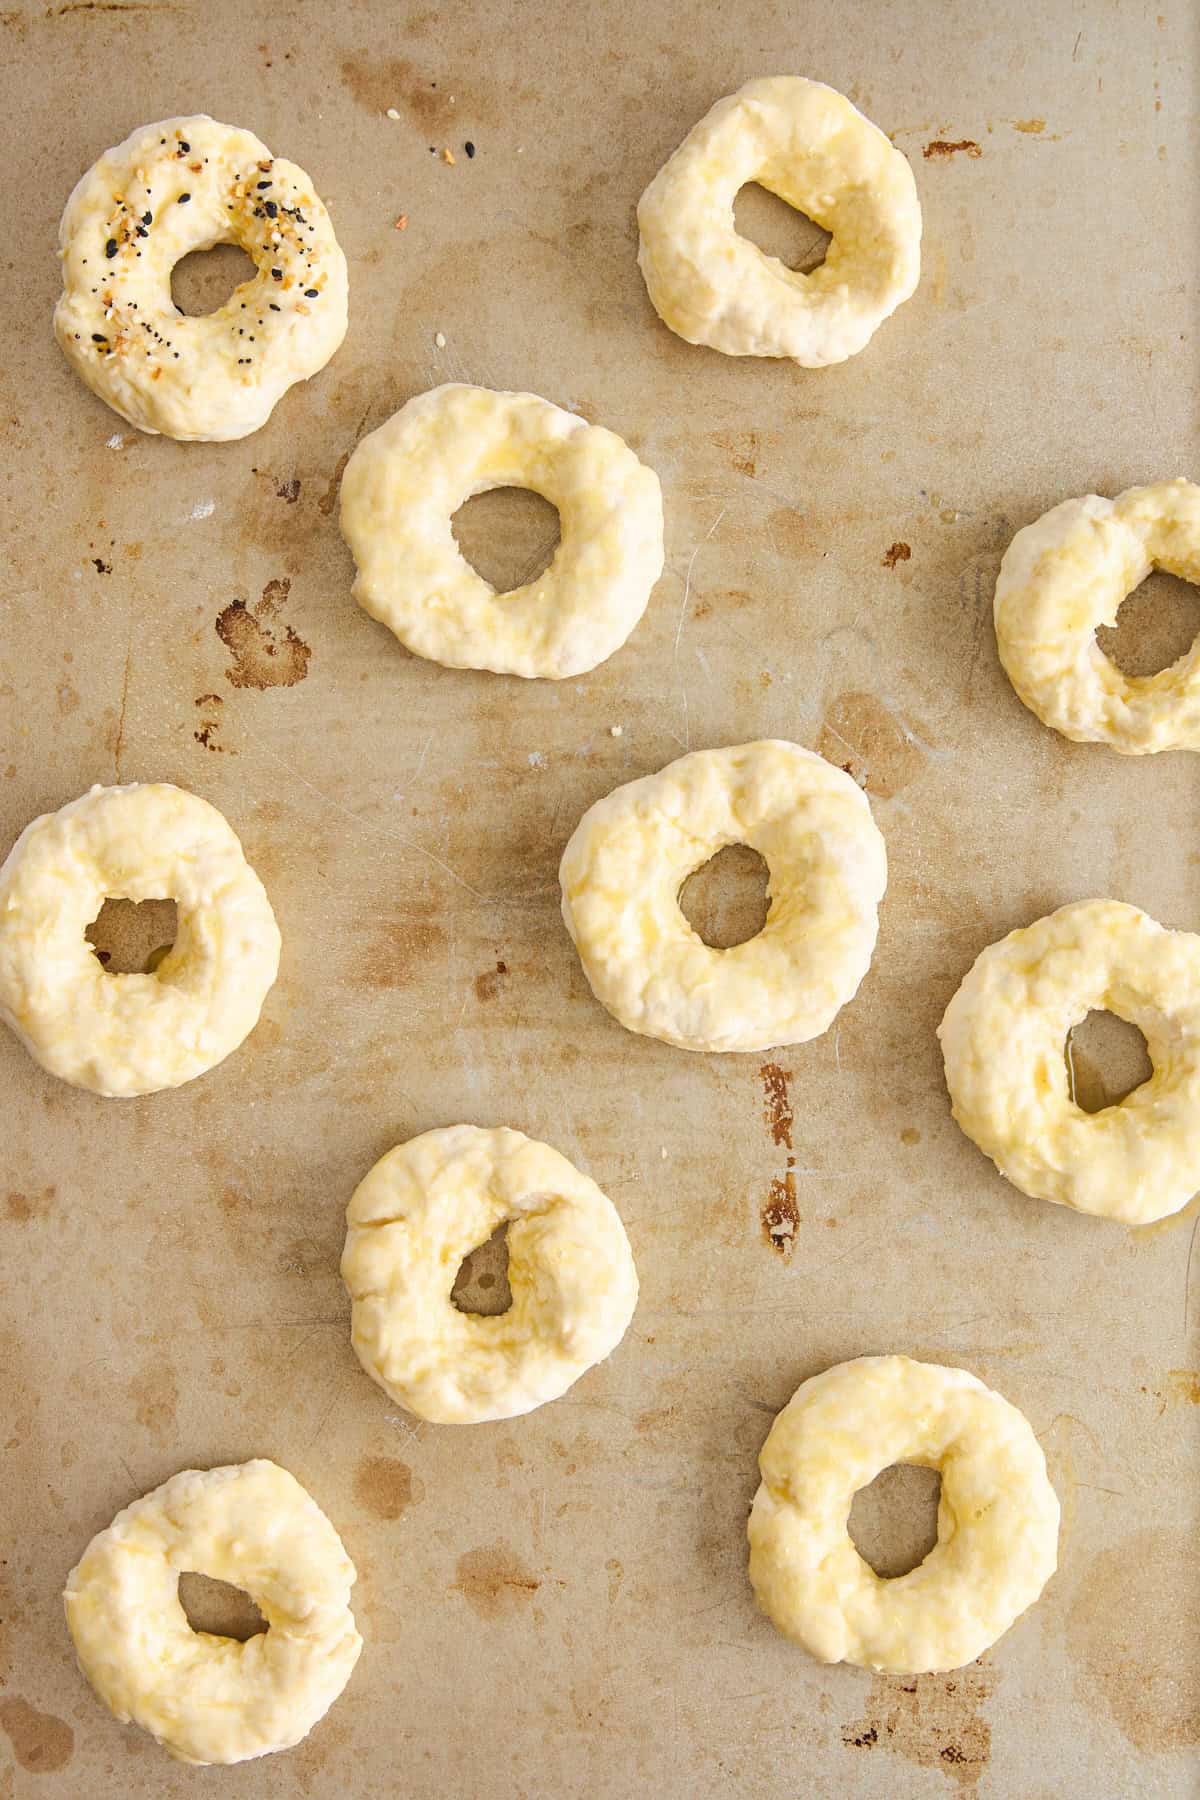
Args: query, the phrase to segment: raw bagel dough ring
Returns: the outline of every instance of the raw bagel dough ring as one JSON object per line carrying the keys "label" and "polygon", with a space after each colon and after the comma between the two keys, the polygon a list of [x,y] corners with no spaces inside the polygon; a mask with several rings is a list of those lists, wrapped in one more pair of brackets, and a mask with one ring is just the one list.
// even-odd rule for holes
{"label": "raw bagel dough ring", "polygon": [[[838,1365],[804,1382],[774,1422],[759,1457],[762,1479],[749,1517],[749,1576],[760,1606],[778,1628],[818,1659],[910,1674],[954,1669],[980,1656],[1035,1602],[1056,1567],[1060,1510],[1039,1443],[1023,1414],[968,1372],[893,1356],[868,1356]],[[921,1564],[901,1577],[881,1579],[861,1557],[847,1531],[853,1495],[896,1462],[936,1467],[941,1473],[937,1544]]]}
{"label": "raw bagel dough ring", "polygon": [[[241,438],[261,428],[286,389],[323,369],[343,340],[347,325],[347,271],[328,215],[304,170],[272,155],[254,134],[201,115],[149,124],[103,155],[75,186],[59,226],[64,289],[53,317],[59,344],[86,385],[132,426],[181,440],[217,441]],[[171,298],[171,272],[182,256],[227,242],[237,243],[257,265],[257,274],[235,289],[223,306],[207,316],[182,315]]]}
{"label": "raw bagel dough ring", "polygon": [[1017,533],[1002,559],[995,592],[994,615],[999,657],[1018,695],[1042,722],[1077,741],[1106,743],[1123,754],[1138,755],[1173,749],[1200,749],[1200,637],[1173,665],[1149,676],[1128,676],[1105,655],[1094,637],[1097,627],[1114,625],[1122,602],[1157,567],[1192,583],[1200,583],[1200,487],[1179,479],[1124,491],[1114,501],[1092,494],[1063,502]]}
{"label": "raw bagel dough ring", "polygon": [[[1131,1224],[1148,1223],[1179,1211],[1200,1187],[1200,935],[1165,929],[1134,906],[1103,898],[1069,904],[983,950],[947,1008],[938,1030],[955,1120],[1006,1177],[1027,1195]],[[1093,1009],[1110,1011],[1142,1030],[1155,1073],[1117,1104],[1090,1115],[1072,1100],[1064,1053],[1068,1033]]]}
{"label": "raw bagel dough ring", "polygon": [[[866,798],[849,774],[787,740],[765,740],[734,747],[692,752],[655,774],[627,783],[591,806],[564,850],[560,868],[563,917],[594,993],[623,1026],[683,1048],[704,1051],[756,1051],[821,1035],[857,989],[869,966],[877,934],[877,907],[886,887],[886,851]],[[678,895],[685,880],[727,844],[749,843],[768,864],[770,905],[761,933],[729,950],[708,947],[679,909]]]}
{"label": "raw bagel dough ring", "polygon": [[[901,152],[840,93],[820,82],[787,76],[756,79],[719,101],[693,129],[644,192],[638,206],[639,262],[654,308],[669,327],[688,342],[707,345],[726,354],[787,357],[808,368],[842,362],[864,348],[879,325],[914,292],[919,278],[922,217],[912,170]],[[809,274],[793,271],[737,233],[732,206],[740,188],[756,182],[833,234],[823,264]]]}
{"label": "raw bagel dough ring", "polygon": [[[72,1084],[112,1098],[138,1095],[180,1085],[210,1070],[240,1044],[253,1028],[278,969],[280,937],[270,904],[231,827],[210,803],[169,784],[135,784],[93,789],[79,799],[28,824],[0,869],[0,1015],[45,1069]],[[106,898],[175,898],[178,930],[174,944],[152,974],[107,974],[83,936]]]}
{"label": "raw bagel dough ring", "polygon": [[[291,1747],[308,1733],[344,1689],[362,1648],[348,1600],[357,1575],[333,1526],[299,1482],[273,1462],[259,1459],[239,1465],[183,1471],[121,1511],[91,1542],[67,1582],[64,1596],[68,1626],[82,1670],[99,1696],[119,1720],[142,1726],[178,1760],[194,1764],[231,1764]],[[244,1588],[260,1609],[269,1629],[244,1641],[193,1630],[178,1598],[178,1577],[189,1570]]]}
{"label": "raw bagel dough ring", "polygon": [[[585,1371],[615,1350],[632,1318],[639,1290],[632,1255],[620,1216],[598,1186],[555,1150],[514,1130],[456,1126],[428,1131],[386,1153],[360,1184],[349,1202],[341,1273],[352,1298],[352,1342],[365,1371],[407,1411],[434,1423],[471,1423],[515,1417],[562,1395]],[[461,1262],[507,1219],[512,1306],[500,1316],[481,1316],[458,1311],[449,1296]]]}
{"label": "raw bagel dough ring", "polygon": [[[536,396],[449,383],[416,397],[355,448],[341,483],[341,529],[357,563],[354,598],[414,653],[447,666],[558,680],[588,671],[617,651],[637,625],[664,564],[663,515],[659,479],[618,436]],[[533,489],[558,508],[562,541],[546,571],[528,584],[500,595],[466,562],[452,534],[451,516],[473,494],[508,485]]]}

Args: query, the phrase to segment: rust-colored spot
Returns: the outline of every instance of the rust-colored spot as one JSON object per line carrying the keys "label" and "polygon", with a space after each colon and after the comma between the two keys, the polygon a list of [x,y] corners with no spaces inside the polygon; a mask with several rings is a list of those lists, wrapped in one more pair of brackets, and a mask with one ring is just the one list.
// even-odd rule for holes
{"label": "rust-colored spot", "polygon": [[819,754],[847,771],[868,792],[881,798],[893,797],[922,772],[928,759],[924,749],[900,718],[873,695],[849,691],[839,696],[829,707],[821,728],[817,746]]}
{"label": "rust-colored spot", "polygon": [[908,561],[911,557],[911,547],[904,541],[895,541],[891,545],[882,559],[882,566],[889,568],[895,568],[900,561]]}
{"label": "rust-colored spot", "polygon": [[294,477],[284,481],[276,481],[275,490],[277,496],[289,504],[293,504],[298,501],[301,490],[301,480]]}
{"label": "rust-colored spot", "polygon": [[1019,132],[1027,134],[1039,134],[1045,129],[1046,120],[1042,118],[1031,118],[1013,121],[1014,128]]}
{"label": "rust-colored spot", "polygon": [[424,1488],[419,1477],[414,1477],[409,1466],[400,1460],[384,1456],[369,1456],[359,1461],[355,1472],[353,1486],[356,1498],[375,1518],[386,1521],[398,1520],[411,1504],[423,1498]]}
{"label": "rust-colored spot", "polygon": [[74,1736],[72,1728],[64,1721],[52,1714],[41,1712],[21,1697],[13,1696],[0,1700],[0,1725],[10,1740],[15,1758],[21,1768],[34,1773],[50,1773],[65,1767],[74,1754]]}
{"label": "rust-colored spot", "polygon": [[793,1076],[775,1063],[762,1064],[759,1072],[764,1091],[763,1114],[774,1144],[793,1149],[792,1134],[794,1118],[788,1087]]}
{"label": "rust-colored spot", "polygon": [[977,141],[968,139],[953,141],[937,139],[923,146],[923,155],[926,160],[947,160],[959,153],[963,153],[972,158],[980,158],[983,150]]}
{"label": "rust-colored spot", "polygon": [[225,674],[234,687],[264,690],[275,687],[290,687],[303,680],[307,674],[311,651],[290,625],[277,626],[270,623],[280,611],[290,588],[290,581],[285,578],[268,581],[261,599],[251,611],[242,599],[234,600],[218,614],[215,630],[235,659]]}
{"label": "rust-colored spot", "polygon": [[975,1789],[991,1756],[991,1728],[981,1709],[993,1690],[994,1679],[988,1668],[975,1664],[948,1674],[901,1677],[881,1674],[875,1676],[867,1702],[865,1717],[842,1729],[842,1742],[849,1747],[884,1748],[921,1767],[939,1770],[965,1791]]}
{"label": "rust-colored spot", "polygon": [[921,1133],[917,1128],[907,1127],[900,1131],[900,1141],[907,1146],[914,1146],[921,1142]]}
{"label": "rust-colored spot", "polygon": [[517,1611],[530,1602],[542,1583],[521,1562],[507,1544],[500,1542],[492,1546],[476,1548],[465,1553],[457,1560],[457,1581],[452,1585],[482,1619],[492,1619]]}
{"label": "rust-colored spot", "polygon": [[57,1191],[55,1186],[51,1185],[42,1190],[40,1195],[14,1191],[8,1193],[5,1205],[6,1217],[15,1222],[25,1223],[32,1219],[43,1217],[50,1211]]}
{"label": "rust-colored spot", "polygon": [[494,970],[483,972],[475,977],[474,986],[478,1000],[486,1002],[495,998],[509,973],[507,965],[503,960],[498,960]]}
{"label": "rust-colored spot", "polygon": [[789,1167],[782,1179],[772,1180],[768,1198],[762,1209],[760,1217],[765,1241],[782,1256],[787,1257],[794,1246],[800,1223],[800,1216],[796,1198],[794,1173]]}

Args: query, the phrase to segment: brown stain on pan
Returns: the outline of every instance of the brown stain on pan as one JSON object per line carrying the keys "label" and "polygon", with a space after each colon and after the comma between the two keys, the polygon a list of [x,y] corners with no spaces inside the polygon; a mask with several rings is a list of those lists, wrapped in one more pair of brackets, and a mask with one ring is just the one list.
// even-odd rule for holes
{"label": "brown stain on pan", "polygon": [[63,1769],[74,1755],[74,1732],[67,1723],[53,1714],[41,1712],[20,1696],[9,1696],[0,1701],[0,1726],[9,1738],[18,1765],[25,1770],[39,1775]]}
{"label": "brown stain on pan", "polygon": [[414,1477],[411,1468],[400,1460],[385,1456],[369,1456],[361,1459],[355,1470],[353,1486],[355,1497],[365,1509],[377,1519],[390,1522],[399,1519],[410,1505],[421,1500],[424,1494],[424,1486],[418,1477]]}
{"label": "brown stain on pan", "polygon": [[40,1194],[12,1190],[7,1194],[5,1204],[5,1216],[15,1223],[26,1223],[33,1219],[45,1217],[50,1211],[57,1191],[55,1186],[51,1185],[43,1189]]}
{"label": "brown stain on pan", "polygon": [[390,108],[403,113],[426,134],[442,138],[467,117],[477,121],[479,114],[457,80],[435,79],[420,71],[410,59],[399,57],[383,59],[364,50],[343,56],[340,65],[341,78],[355,100],[368,111],[386,116]]}
{"label": "brown stain on pan", "polygon": [[489,1620],[518,1611],[530,1603],[542,1581],[525,1567],[508,1544],[499,1542],[494,1545],[476,1548],[465,1553],[458,1559],[454,1589],[460,1593],[479,1617]]}
{"label": "brown stain on pan", "polygon": [[477,998],[482,1002],[487,1002],[496,998],[509,974],[508,965],[502,960],[497,960],[494,970],[484,971],[474,978],[474,987]]}
{"label": "brown stain on pan", "polygon": [[772,1180],[767,1200],[761,1211],[760,1218],[764,1239],[777,1253],[786,1258],[793,1249],[801,1221],[796,1195],[794,1172],[789,1167],[782,1178]]}
{"label": "brown stain on pan", "polygon": [[765,1243],[786,1259],[793,1249],[801,1222],[796,1193],[793,1148],[794,1115],[789,1090],[792,1074],[776,1063],[768,1062],[760,1067],[759,1074],[763,1089],[763,1117],[773,1143],[788,1152],[783,1177],[771,1180],[767,1198],[760,1212],[760,1222]]}
{"label": "brown stain on pan", "polygon": [[214,628],[234,659],[225,674],[234,687],[264,690],[276,687],[291,687],[306,678],[311,651],[289,624],[275,622],[290,590],[290,578],[268,580],[260,600],[250,609],[242,599],[235,599],[219,613]]}
{"label": "brown stain on pan", "polygon": [[836,698],[826,711],[816,746],[820,755],[849,773],[869,793],[880,798],[892,798],[921,774],[928,760],[926,752],[899,717],[874,696],[865,692],[847,691]]}
{"label": "brown stain on pan", "polygon": [[1083,1573],[1067,1621],[1067,1643],[1076,1672],[1076,1690],[1089,1709],[1099,1700],[1127,1740],[1142,1752],[1157,1752],[1196,1747],[1200,1742],[1200,1687],[1195,1674],[1195,1647],[1200,1641],[1200,1577],[1192,1537],[1165,1527],[1155,1527],[1125,1537],[1117,1546],[1094,1554]]}
{"label": "brown stain on pan", "polygon": [[912,554],[910,545],[903,541],[898,540],[892,543],[882,559],[882,566],[893,570],[899,562],[910,560]]}
{"label": "brown stain on pan", "polygon": [[769,1062],[761,1066],[759,1073],[764,1091],[763,1114],[774,1145],[793,1149],[792,1130],[794,1119],[789,1090],[792,1075],[777,1064]]}
{"label": "brown stain on pan", "polygon": [[990,1670],[977,1663],[948,1673],[915,1676],[875,1675],[863,1717],[842,1729],[842,1743],[849,1749],[873,1751],[882,1747],[921,1767],[940,1770],[966,1794],[975,1792],[991,1756],[991,1728],[982,1708],[993,1692],[994,1678]]}
{"label": "brown stain on pan", "polygon": [[173,1369],[167,1363],[156,1363],[142,1372],[129,1384],[128,1392],[135,1405],[137,1422],[153,1432],[165,1433],[175,1426],[178,1400],[178,1386]]}
{"label": "brown stain on pan", "polygon": [[982,149],[977,141],[967,139],[952,141],[936,139],[924,145],[922,155],[927,160],[948,160],[960,153],[974,159],[982,157]]}

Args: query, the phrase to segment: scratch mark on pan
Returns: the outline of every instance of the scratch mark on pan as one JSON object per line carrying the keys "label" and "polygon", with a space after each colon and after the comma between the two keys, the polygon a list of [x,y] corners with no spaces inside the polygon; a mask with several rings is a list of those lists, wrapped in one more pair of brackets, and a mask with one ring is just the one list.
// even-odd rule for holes
{"label": "scratch mark on pan", "polygon": [[1200,1228],[1200,1215],[1198,1215],[1193,1227],[1189,1242],[1189,1249],[1185,1273],[1184,1322],[1184,1332],[1188,1330],[1189,1316],[1189,1301],[1193,1258],[1196,1244],[1197,1232]]}
{"label": "scratch mark on pan", "polygon": [[115,780],[119,785],[121,776],[121,756],[123,747],[127,704],[131,667],[132,645],[132,631],[126,649],[119,713],[114,744],[114,764]]}
{"label": "scratch mark on pan", "polygon": [[382,837],[424,857],[438,867],[454,882],[484,904],[490,904],[490,897],[482,894],[437,855],[414,840],[402,834],[390,831],[346,807],[329,794],[311,782],[272,750],[246,727],[246,738],[263,754],[327,805],[368,832]]}
{"label": "scratch mark on pan", "polygon": [[305,1448],[310,1450],[317,1441],[329,1420],[339,1397],[340,1382],[334,1382],[334,1391],[331,1395],[329,1402],[323,1413],[311,1440]]}

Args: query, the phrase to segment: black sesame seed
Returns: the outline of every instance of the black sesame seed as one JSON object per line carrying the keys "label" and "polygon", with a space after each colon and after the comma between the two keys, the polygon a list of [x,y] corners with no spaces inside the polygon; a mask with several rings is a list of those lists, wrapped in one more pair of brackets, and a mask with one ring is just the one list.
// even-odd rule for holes
{"label": "black sesame seed", "polygon": [[309,288],[304,291],[305,297],[310,298],[314,298],[319,297],[319,290],[315,288]]}
{"label": "black sesame seed", "polygon": [[141,221],[143,225],[148,226],[152,223],[153,215],[151,211],[146,211],[142,216]]}
{"label": "black sesame seed", "polygon": [[270,188],[272,184],[270,180],[263,180],[256,184],[257,190],[262,191]]}
{"label": "black sesame seed", "polygon": [[116,256],[118,246],[115,238],[109,238],[106,243],[105,250],[106,257],[110,259]]}
{"label": "black sesame seed", "polygon": [[189,153],[191,147],[189,143],[181,140],[179,144],[179,151],[181,154],[185,154]]}
{"label": "black sesame seed", "polygon": [[144,226],[139,224],[136,228],[136,232],[137,236],[144,239],[148,237],[148,232]]}
{"label": "black sesame seed", "polygon": [[468,158],[473,158],[475,155],[475,146],[473,142],[467,141],[464,146],[465,152]]}
{"label": "black sesame seed", "polygon": [[188,203],[191,198],[190,192],[184,192],[178,196],[178,203],[181,204]]}
{"label": "black sesame seed", "polygon": [[274,267],[271,270],[271,274],[274,280],[281,281],[283,278],[283,272],[280,268]]}
{"label": "black sesame seed", "polygon": [[278,212],[278,208],[276,203],[271,201],[264,202],[264,207],[267,217],[271,219],[276,219]]}
{"label": "black sesame seed", "polygon": [[269,309],[278,313],[282,310],[277,303],[268,303]]}
{"label": "black sesame seed", "polygon": [[93,333],[92,336],[92,341],[96,343],[105,343],[108,341],[105,335]]}

